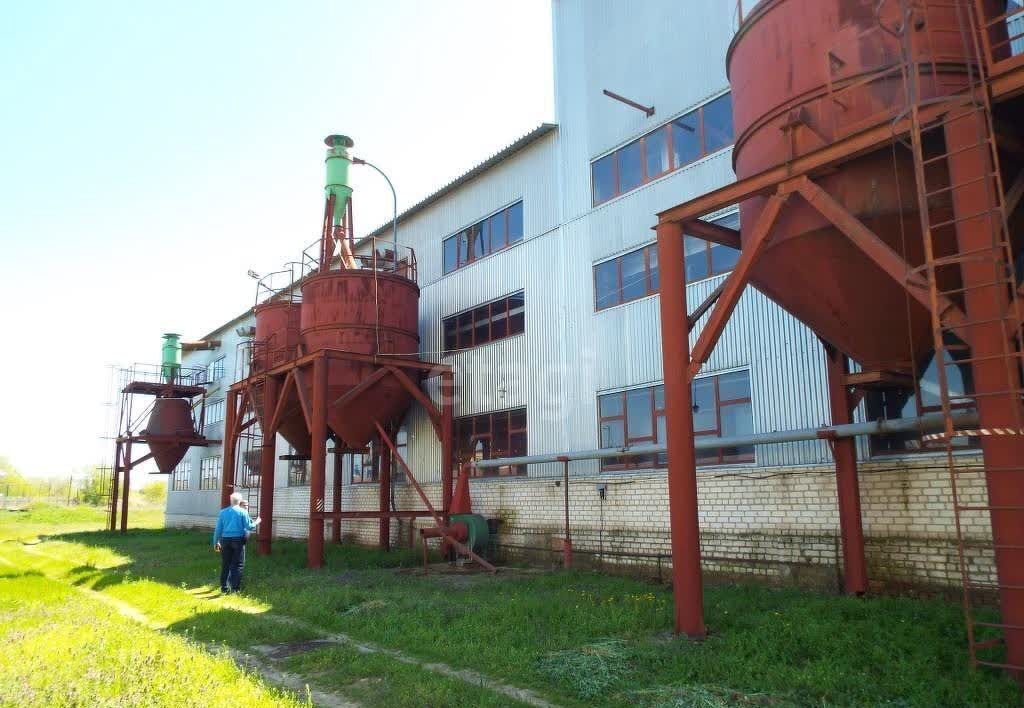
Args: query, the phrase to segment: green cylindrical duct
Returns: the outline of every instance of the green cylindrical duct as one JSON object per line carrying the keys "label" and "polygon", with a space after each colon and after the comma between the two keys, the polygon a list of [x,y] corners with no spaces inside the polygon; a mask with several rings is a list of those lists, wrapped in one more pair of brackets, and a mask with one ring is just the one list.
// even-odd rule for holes
{"label": "green cylindrical duct", "polygon": [[351,164],[351,158],[348,151],[354,144],[350,137],[342,135],[329,135],[324,141],[328,148],[325,162],[326,172],[325,195],[328,199],[332,196],[336,197],[331,221],[336,225],[342,222],[352,190],[349,184],[349,168]]}
{"label": "green cylindrical duct", "polygon": [[182,348],[180,340],[181,335],[173,333],[163,333],[162,358],[162,363],[161,368],[163,376],[168,383],[172,383],[179,372],[181,367],[181,360]]}

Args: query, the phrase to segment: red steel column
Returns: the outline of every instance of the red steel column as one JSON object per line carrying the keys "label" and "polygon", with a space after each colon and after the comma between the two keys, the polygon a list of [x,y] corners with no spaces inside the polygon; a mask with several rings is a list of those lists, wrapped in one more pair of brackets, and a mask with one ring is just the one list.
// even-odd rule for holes
{"label": "red steel column", "polygon": [[[270,555],[272,548],[274,504],[276,460],[276,430],[267,430],[262,432],[262,443],[260,451],[260,488],[258,514],[261,518],[257,539],[257,552],[262,555]],[[276,407],[280,389],[280,381],[275,377],[267,376],[265,380],[263,402],[264,410],[263,419],[268,422]]]}
{"label": "red steel column", "polygon": [[307,552],[307,566],[311,568],[319,568],[323,566],[324,558],[324,520],[314,516],[324,511],[327,425],[326,420],[327,398],[327,370],[328,360],[323,355],[313,361],[313,385],[311,423],[310,513]]}
{"label": "red steel column", "polygon": [[[343,466],[342,460],[343,456],[340,450],[341,442],[336,442],[333,462],[332,511],[338,512],[341,511],[342,499],[342,490],[343,478],[342,474]],[[341,544],[341,519],[336,516],[332,522],[331,535],[332,543]]]}
{"label": "red steel column", "polygon": [[667,434],[668,474],[674,604],[675,608],[675,631],[697,639],[707,635],[703,614],[703,593],[701,569],[698,506],[691,384],[687,372],[690,359],[683,243],[683,231],[677,223],[663,223],[657,227],[658,256],[661,286],[660,309],[661,314]]}
{"label": "red steel column", "polygon": [[[838,438],[830,442],[835,462],[840,530],[842,541],[844,591],[849,594],[864,594],[868,588],[855,442],[854,438]],[[837,349],[826,346],[825,351],[830,406],[833,426],[851,423],[850,401],[846,382],[847,366],[846,356]]]}
{"label": "red steel column", "polygon": [[[379,520],[379,545],[381,549],[390,550],[390,517],[383,515],[390,511],[392,456],[390,446],[381,440],[379,444],[380,449],[379,466],[379,510],[382,514]],[[386,428],[389,437],[391,434],[391,427]]]}
{"label": "red steel column", "polygon": [[127,531],[128,506],[130,483],[130,474],[132,463],[131,453],[132,445],[131,439],[126,441],[124,450],[123,481],[121,498],[122,502],[120,524],[120,531],[123,533]]}
{"label": "red steel column", "polygon": [[442,421],[441,460],[442,468],[441,472],[442,486],[442,512],[445,516],[449,513],[452,499],[453,453],[454,443],[453,436],[454,378],[452,372],[446,372],[441,374],[441,403]]}
{"label": "red steel column", "polygon": [[236,454],[237,436],[235,432],[237,425],[239,391],[229,389],[226,396],[225,424],[224,425],[225,437],[223,446],[222,482],[220,504],[221,508],[226,508],[230,502],[229,498],[234,488],[236,465]]}
{"label": "red steel column", "polygon": [[962,221],[956,225],[958,249],[961,253],[980,252],[981,258],[964,260],[961,265],[967,320],[981,323],[969,327],[973,380],[981,429],[1012,428],[1018,434],[982,436],[981,440],[986,472],[989,506],[996,507],[990,514],[1003,624],[1012,626],[1004,631],[1007,664],[1024,667],[1024,485],[1021,475],[1024,470],[1024,437],[1018,433],[1024,416],[1020,399],[1012,390],[1020,388],[1018,359],[1009,368],[1003,352],[1016,349],[1006,336],[1003,320],[1012,313],[1007,287],[990,285],[1009,276],[995,267],[983,250],[994,246],[997,229],[993,180],[986,176],[992,169],[988,145],[980,140],[989,135],[981,113],[975,113],[966,118],[956,119],[946,124],[945,129],[954,215]]}

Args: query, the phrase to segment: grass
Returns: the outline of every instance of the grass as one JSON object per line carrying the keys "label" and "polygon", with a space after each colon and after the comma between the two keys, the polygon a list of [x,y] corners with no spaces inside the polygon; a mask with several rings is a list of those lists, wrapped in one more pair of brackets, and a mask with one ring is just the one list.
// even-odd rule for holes
{"label": "grass", "polygon": [[[666,589],[633,579],[578,572],[453,576],[415,573],[416,554],[329,545],[325,570],[306,570],[304,543],[277,541],[273,557],[249,556],[245,595],[221,598],[212,593],[217,564],[206,533],[178,530],[135,530],[126,535],[103,532],[71,533],[33,545],[0,543],[0,559],[70,587],[87,588],[133,606],[175,634],[240,648],[313,639],[317,633],[266,620],[271,616],[294,618],[326,632],[340,632],[424,659],[470,669],[537,692],[562,705],[728,706],[777,705],[1019,706],[1018,687],[997,673],[969,670],[960,607],[945,602],[890,598],[853,599],[796,590],[737,585],[706,588],[705,604],[711,636],[701,644],[671,637],[671,595]],[[366,705],[506,705],[510,701],[485,687],[469,685],[378,654],[364,654],[333,644],[283,659],[288,668]],[[19,535],[9,518],[0,515],[0,538]]]}

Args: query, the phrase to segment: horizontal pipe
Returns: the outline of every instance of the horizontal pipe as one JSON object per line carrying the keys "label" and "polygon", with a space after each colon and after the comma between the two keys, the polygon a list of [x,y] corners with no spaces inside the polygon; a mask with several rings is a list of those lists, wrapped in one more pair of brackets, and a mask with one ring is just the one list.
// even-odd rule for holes
{"label": "horizontal pipe", "polygon": [[[756,445],[763,445],[823,439],[878,435],[910,431],[926,432],[941,429],[945,426],[945,416],[939,412],[919,417],[872,421],[840,425],[770,432],[739,436],[723,437],[697,436],[694,445],[697,450]],[[545,454],[474,461],[470,463],[473,468],[484,469],[515,465],[640,456],[665,453],[668,449],[663,443]],[[959,413],[952,416],[954,426],[958,428],[977,426],[978,419],[976,413]]]}

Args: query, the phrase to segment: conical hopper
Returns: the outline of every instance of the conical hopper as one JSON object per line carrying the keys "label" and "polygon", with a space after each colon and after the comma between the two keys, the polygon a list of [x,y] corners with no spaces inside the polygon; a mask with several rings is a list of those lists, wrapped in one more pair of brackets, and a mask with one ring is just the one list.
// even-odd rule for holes
{"label": "conical hopper", "polygon": [[[180,442],[180,439],[194,439],[200,437],[195,431],[190,400],[182,398],[157,398],[154,402],[153,409],[144,432],[148,446],[159,471],[165,474],[170,474],[183,458],[190,445],[186,442]],[[160,440],[167,437],[174,440]]]}
{"label": "conical hopper", "polygon": [[[309,457],[311,449],[310,434],[305,422],[300,403],[293,390],[290,386],[285,393],[286,399],[278,425],[277,431],[294,450],[297,455]],[[257,412],[257,416],[263,426],[267,424],[275,411],[265,409],[264,390],[262,386],[254,386],[249,390],[253,406]]]}
{"label": "conical hopper", "polygon": [[[732,41],[727,59],[732,95],[732,122],[735,136],[734,165],[737,178],[745,179],[875,125],[887,125],[907,107],[907,99],[900,72],[901,40],[877,29],[901,25],[900,3],[852,2],[848,0],[768,0],[753,9]],[[826,339],[869,369],[905,369],[932,349],[929,311],[846,235],[801,196],[794,193],[783,206],[765,249],[751,270],[751,283]],[[866,227],[912,269],[924,261],[916,182],[910,152],[902,146],[884,148],[849,159],[830,172],[813,174],[812,181]],[[928,72],[921,79],[921,100],[957,93],[968,85],[965,48],[954,4],[933,3],[928,9],[929,39],[913,43],[921,67],[939,66],[937,77]],[[952,219],[947,177],[938,163],[925,170],[932,224]],[[746,247],[766,203],[765,196],[741,204],[742,238]],[[953,250],[953,228],[933,233],[937,258]],[[941,130],[925,135],[925,154],[941,153]],[[959,277],[953,267],[938,275],[942,289],[956,289]],[[727,118],[704,115],[703,132],[721,130]]]}

